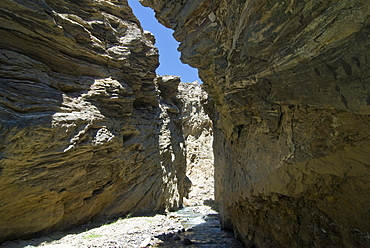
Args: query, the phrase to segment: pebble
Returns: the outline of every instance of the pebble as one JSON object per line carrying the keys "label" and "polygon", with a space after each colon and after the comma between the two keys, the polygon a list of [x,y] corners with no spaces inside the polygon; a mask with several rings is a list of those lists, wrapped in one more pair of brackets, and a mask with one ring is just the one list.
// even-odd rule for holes
{"label": "pebble", "polygon": [[193,243],[190,239],[186,238],[184,238],[183,243],[185,245],[192,245]]}
{"label": "pebble", "polygon": [[74,248],[76,247],[68,244],[57,244],[55,245],[48,245],[41,247],[44,248]]}
{"label": "pebble", "polygon": [[151,237],[149,236],[141,243],[140,248],[144,248],[149,246],[151,241]]}
{"label": "pebble", "polygon": [[180,236],[176,234],[172,237],[172,240],[176,241],[177,240],[181,240]]}

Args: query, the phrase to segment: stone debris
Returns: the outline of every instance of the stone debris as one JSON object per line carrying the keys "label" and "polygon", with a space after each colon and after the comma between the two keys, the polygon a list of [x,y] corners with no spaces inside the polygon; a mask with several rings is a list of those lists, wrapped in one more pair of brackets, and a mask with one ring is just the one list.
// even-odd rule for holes
{"label": "stone debris", "polygon": [[[220,230],[219,219],[213,218],[201,225],[194,225],[191,231],[185,231],[182,224],[186,221],[181,215],[176,212],[171,212],[166,215],[156,215],[152,217],[133,217],[122,219],[106,221],[106,223],[98,222],[93,222],[87,223],[79,227],[62,232],[57,232],[44,236],[27,240],[18,240],[8,241],[0,245],[3,248],[88,248],[99,247],[102,248],[118,248],[171,247],[216,247],[243,248],[243,246],[240,241],[236,240],[231,233]],[[197,214],[201,214],[205,220],[207,215],[213,216],[217,213],[208,206],[199,206],[193,209]]]}
{"label": "stone debris", "polygon": [[183,244],[186,245],[190,245],[194,244],[191,240],[185,237],[183,240]]}
{"label": "stone debris", "polygon": [[145,240],[141,242],[140,247],[140,248],[144,248],[150,246],[150,244],[152,237],[150,236],[148,236]]}

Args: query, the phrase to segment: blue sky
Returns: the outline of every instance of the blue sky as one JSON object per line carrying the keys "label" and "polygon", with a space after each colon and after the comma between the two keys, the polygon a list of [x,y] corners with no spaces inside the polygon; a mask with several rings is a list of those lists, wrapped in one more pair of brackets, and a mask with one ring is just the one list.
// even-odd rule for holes
{"label": "blue sky", "polygon": [[135,15],[140,21],[143,28],[153,33],[156,39],[156,43],[155,45],[159,50],[159,57],[160,65],[157,70],[157,74],[162,75],[170,75],[181,76],[181,82],[193,82],[197,80],[200,84],[201,82],[198,76],[198,72],[197,69],[193,68],[186,64],[183,64],[180,60],[180,54],[177,50],[179,43],[172,37],[173,30],[167,28],[162,25],[155,19],[153,10],[147,7],[141,5],[138,0],[128,0],[129,4],[133,10]]}

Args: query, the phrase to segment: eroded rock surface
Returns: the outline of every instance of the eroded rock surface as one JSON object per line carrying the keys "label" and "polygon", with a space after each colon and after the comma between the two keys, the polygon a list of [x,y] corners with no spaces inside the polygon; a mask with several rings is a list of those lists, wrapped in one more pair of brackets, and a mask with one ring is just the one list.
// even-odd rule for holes
{"label": "eroded rock surface", "polygon": [[192,83],[179,83],[179,93],[178,97],[182,100],[182,109],[181,113],[182,121],[182,129],[186,147],[186,155],[187,165],[186,174],[192,183],[191,186],[188,197],[184,203],[186,205],[201,205],[212,202],[214,199],[214,168],[213,145],[213,139],[212,122],[208,115],[206,114],[203,106],[208,103],[208,95],[197,82]]}
{"label": "eroded rock surface", "polygon": [[160,105],[168,115],[167,120],[171,120],[168,124],[164,126],[171,134],[166,137],[178,137],[178,140],[173,140],[173,150],[177,147],[178,151],[183,151],[184,156],[181,164],[186,163],[186,187],[189,191],[185,193],[186,198],[184,201],[184,206],[193,206],[211,202],[214,200],[214,179],[213,142],[212,121],[205,112],[203,105],[207,103],[208,99],[208,95],[197,82],[191,83],[184,83],[180,82],[180,77],[172,76],[161,76],[154,79],[163,97]]}
{"label": "eroded rock surface", "polygon": [[220,202],[224,228],[233,228],[247,246],[270,247],[368,247],[370,228],[370,180],[370,117],[370,68],[368,60],[370,48],[370,2],[361,0],[311,1],[258,1],[218,0],[214,1],[140,0],[144,5],[152,7],[161,23],[175,30],[174,37],[181,42],[182,61],[198,68],[205,89],[213,100],[214,108],[208,108],[214,123],[214,135],[216,198]]}
{"label": "eroded rock surface", "polygon": [[155,70],[158,65],[158,53],[153,43],[155,39],[150,33],[143,31],[125,0],[115,1],[56,1],[52,0],[36,1],[3,0],[0,9],[0,214],[0,241],[39,234],[80,224],[91,219],[102,219],[129,213],[146,213],[179,207],[190,186],[185,174],[186,160],[182,131],[174,123],[181,115],[172,109],[165,108],[163,104],[167,96],[160,94],[154,80],[156,76]]}

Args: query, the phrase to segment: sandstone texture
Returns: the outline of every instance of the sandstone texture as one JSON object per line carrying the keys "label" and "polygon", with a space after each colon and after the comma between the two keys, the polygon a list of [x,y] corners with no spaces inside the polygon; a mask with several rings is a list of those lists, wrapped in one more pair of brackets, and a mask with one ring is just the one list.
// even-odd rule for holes
{"label": "sandstone texture", "polygon": [[177,85],[168,92],[161,90],[169,86],[157,85],[155,70],[158,65],[158,55],[152,34],[144,31],[125,0],[38,1],[2,0],[0,6],[0,208],[0,241],[36,235],[80,224],[92,219],[97,220],[129,213],[151,213],[179,207],[191,186],[186,174],[186,153],[181,126],[181,115],[176,105],[169,107],[166,101],[176,94]]}
{"label": "sandstone texture", "polygon": [[248,1],[230,0],[181,1],[177,0],[141,0],[142,4],[154,8],[157,18],[162,24],[175,30],[174,36],[181,44],[182,61],[198,68],[205,89],[214,103],[208,103],[207,110],[214,123],[215,188],[216,200],[221,204],[222,225],[226,228],[232,228],[248,247],[370,247],[370,219],[370,67],[369,59],[370,51],[370,2],[363,0]]}

